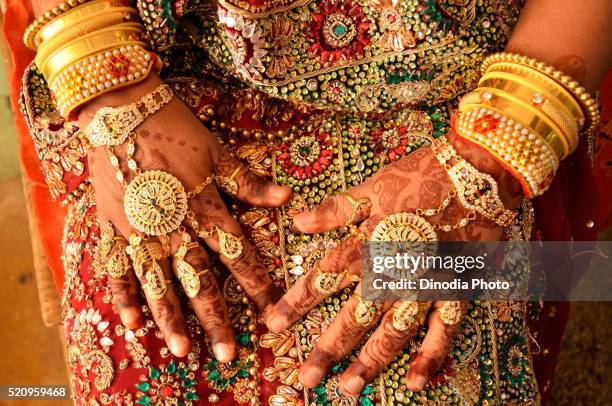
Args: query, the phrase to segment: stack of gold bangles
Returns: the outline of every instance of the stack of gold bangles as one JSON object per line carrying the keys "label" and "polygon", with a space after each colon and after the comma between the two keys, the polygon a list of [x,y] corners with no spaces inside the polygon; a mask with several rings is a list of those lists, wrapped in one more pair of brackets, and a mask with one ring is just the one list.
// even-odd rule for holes
{"label": "stack of gold bangles", "polygon": [[521,182],[525,195],[529,198],[542,194],[548,188],[561,161],[575,150],[581,133],[591,134],[599,124],[599,114],[596,102],[578,82],[552,67],[524,56],[506,53],[490,55],[484,62],[478,88],[461,99],[454,127],[458,135],[484,148]]}
{"label": "stack of gold bangles", "polygon": [[159,68],[159,59],[147,50],[147,46],[144,27],[137,22],[137,11],[130,0],[68,0],[33,22],[25,32],[24,39],[25,44],[36,51],[35,63],[45,77],[59,111],[66,118],[81,105],[107,92],[136,83],[146,78],[154,68]]}

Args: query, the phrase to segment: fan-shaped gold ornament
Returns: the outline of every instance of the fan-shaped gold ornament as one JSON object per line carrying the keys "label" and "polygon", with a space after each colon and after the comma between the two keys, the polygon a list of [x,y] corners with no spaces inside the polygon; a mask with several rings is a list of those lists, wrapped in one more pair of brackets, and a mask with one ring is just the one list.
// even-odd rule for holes
{"label": "fan-shaped gold ornament", "polygon": [[157,236],[167,234],[177,229],[184,219],[187,212],[187,195],[184,188],[178,179],[166,172],[154,170],[142,173],[132,180],[126,189],[124,197],[124,207],[129,223],[137,230],[148,235]]}
{"label": "fan-shaped gold ornament", "polygon": [[380,222],[376,227],[371,237],[371,241],[378,241],[383,242],[390,241],[394,242],[411,241],[433,241],[437,240],[437,236],[432,225],[422,217],[413,213],[405,212],[400,212],[389,216]]}

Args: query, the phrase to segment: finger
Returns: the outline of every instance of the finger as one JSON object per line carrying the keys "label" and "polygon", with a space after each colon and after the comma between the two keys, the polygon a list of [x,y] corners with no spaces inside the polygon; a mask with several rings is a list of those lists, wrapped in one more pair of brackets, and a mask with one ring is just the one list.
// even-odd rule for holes
{"label": "finger", "polygon": [[244,237],[237,221],[230,215],[215,188],[207,188],[202,193],[199,199],[194,199],[191,204],[196,220],[190,224],[198,234],[213,251],[220,254],[220,259],[235,277],[251,300],[262,310],[280,299],[281,292],[274,285],[265,268],[259,263],[254,248]]}
{"label": "finger", "polygon": [[173,255],[173,269],[189,298],[193,309],[206,333],[216,358],[219,362],[228,362],[235,358],[236,352],[236,344],[226,303],[213,274],[208,267],[209,261],[205,250],[186,233],[182,239],[178,234],[173,234],[171,244],[171,251]]}
{"label": "finger", "polygon": [[381,310],[379,306],[368,302],[353,295],[345,304],[332,323],[319,339],[315,347],[311,352],[300,370],[299,380],[305,387],[312,388],[318,385],[320,381],[332,366],[338,362],[356,346],[362,338],[380,318]]}
{"label": "finger", "polygon": [[342,394],[349,396],[354,396],[360,393],[366,383],[374,379],[381,370],[391,363],[396,356],[415,334],[423,323],[430,304],[429,302],[403,301],[396,301],[390,310],[384,314],[380,324],[365,344],[357,358],[342,375],[339,386]]}
{"label": "finger", "polygon": [[143,326],[143,317],[140,303],[138,295],[139,291],[137,281],[132,269],[130,261],[125,251],[128,242],[120,235],[110,221],[102,220],[100,223],[100,252],[105,270],[107,274],[108,282],[114,304],[116,307],[123,325],[130,329],[135,329]]}
{"label": "finger", "polygon": [[265,322],[269,330],[276,333],[282,332],[299,319],[328,296],[358,280],[360,274],[361,242],[355,237],[351,237],[333,250],[328,251],[324,258],[317,263],[314,268],[296,282],[282,298],[266,312]]}
{"label": "finger", "polygon": [[321,233],[342,227],[351,224],[356,224],[362,222],[369,216],[371,207],[371,202],[367,195],[365,186],[361,185],[351,189],[345,193],[330,198],[326,198],[320,205],[312,210],[298,214],[294,217],[293,222],[294,227],[299,231],[303,233]]}
{"label": "finger", "polygon": [[436,302],[434,306],[434,310],[431,314],[428,321],[428,331],[414,360],[410,365],[407,380],[407,385],[410,390],[415,391],[419,391],[423,389],[425,385],[434,375],[436,371],[440,368],[450,349],[454,338],[460,326],[460,320],[466,309],[466,304],[458,302]]}
{"label": "finger", "polygon": [[291,197],[293,193],[291,189],[283,186],[277,185],[259,176],[243,165],[222,146],[219,145],[216,152],[213,156],[214,171],[218,186],[227,193],[234,195],[240,200],[255,206],[264,207],[278,207],[286,203]]}
{"label": "finger", "polygon": [[145,247],[150,251],[153,260],[147,260],[141,267],[135,253],[131,256],[135,272],[141,284],[154,319],[168,346],[173,355],[180,357],[187,355],[191,349],[191,340],[187,330],[184,317],[181,308],[180,302],[173,288],[173,281],[170,261],[167,257],[169,253],[164,253],[159,242],[149,240],[139,245],[133,244],[140,248]]}

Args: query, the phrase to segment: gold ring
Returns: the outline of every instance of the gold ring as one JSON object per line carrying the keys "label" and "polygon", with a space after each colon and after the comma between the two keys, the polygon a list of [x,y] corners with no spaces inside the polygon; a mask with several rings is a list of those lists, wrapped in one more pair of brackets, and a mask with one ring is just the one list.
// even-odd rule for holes
{"label": "gold ring", "polygon": [[393,311],[392,324],[393,328],[400,332],[406,331],[412,326],[419,311],[419,306],[418,302],[414,301],[404,301]]}
{"label": "gold ring", "polygon": [[450,325],[454,325],[458,323],[462,318],[462,314],[461,303],[457,301],[445,301],[442,305],[439,310],[439,314],[440,318],[445,324]]}
{"label": "gold ring", "polygon": [[371,324],[377,315],[382,305],[376,302],[364,299],[358,294],[353,295],[358,298],[359,301],[355,309],[354,314],[355,320],[359,325],[363,326],[367,326]]}
{"label": "gold ring", "polygon": [[218,227],[215,228],[219,237],[219,248],[221,255],[222,255],[230,259],[234,259],[239,258],[243,251],[243,245],[241,241],[244,236],[236,236],[230,233],[226,232]]}
{"label": "gold ring", "polygon": [[231,196],[235,196],[238,192],[238,184],[234,178],[237,176],[244,166],[240,165],[236,167],[229,177],[221,176],[215,176],[215,181],[218,187],[226,193]]}
{"label": "gold ring", "polygon": [[167,285],[165,277],[161,268],[157,261],[153,260],[150,267],[144,274],[144,280],[143,289],[147,297],[151,299],[156,300],[162,299],[165,295],[167,291]]}
{"label": "gold ring", "polygon": [[110,256],[105,264],[105,268],[109,276],[116,279],[119,279],[126,275],[128,271],[131,267],[128,256],[125,252],[124,247],[119,246]]}
{"label": "gold ring", "polygon": [[210,270],[207,268],[201,271],[196,273],[197,276],[199,276],[207,274]]}
{"label": "gold ring", "polygon": [[354,224],[357,220],[359,222],[365,220],[369,216],[371,208],[371,202],[369,198],[365,198],[357,200],[348,193],[344,193],[343,195],[351,205],[351,212],[344,226],[349,226]]}
{"label": "gold ring", "polygon": [[313,281],[313,286],[316,291],[320,294],[324,296],[328,296],[336,292],[339,288],[342,282],[348,274],[347,269],[340,273],[326,272],[322,271],[317,263],[315,270],[316,274]]}

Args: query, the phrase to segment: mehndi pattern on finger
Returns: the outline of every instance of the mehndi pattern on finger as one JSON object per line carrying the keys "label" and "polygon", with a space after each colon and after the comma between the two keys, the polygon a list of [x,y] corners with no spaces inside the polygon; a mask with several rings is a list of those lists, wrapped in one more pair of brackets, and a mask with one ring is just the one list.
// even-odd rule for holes
{"label": "mehndi pattern on finger", "polygon": [[341,195],[348,200],[351,205],[351,212],[346,222],[346,227],[362,221],[369,217],[372,204],[371,200],[368,198],[356,199],[352,197],[349,193],[345,193]]}

